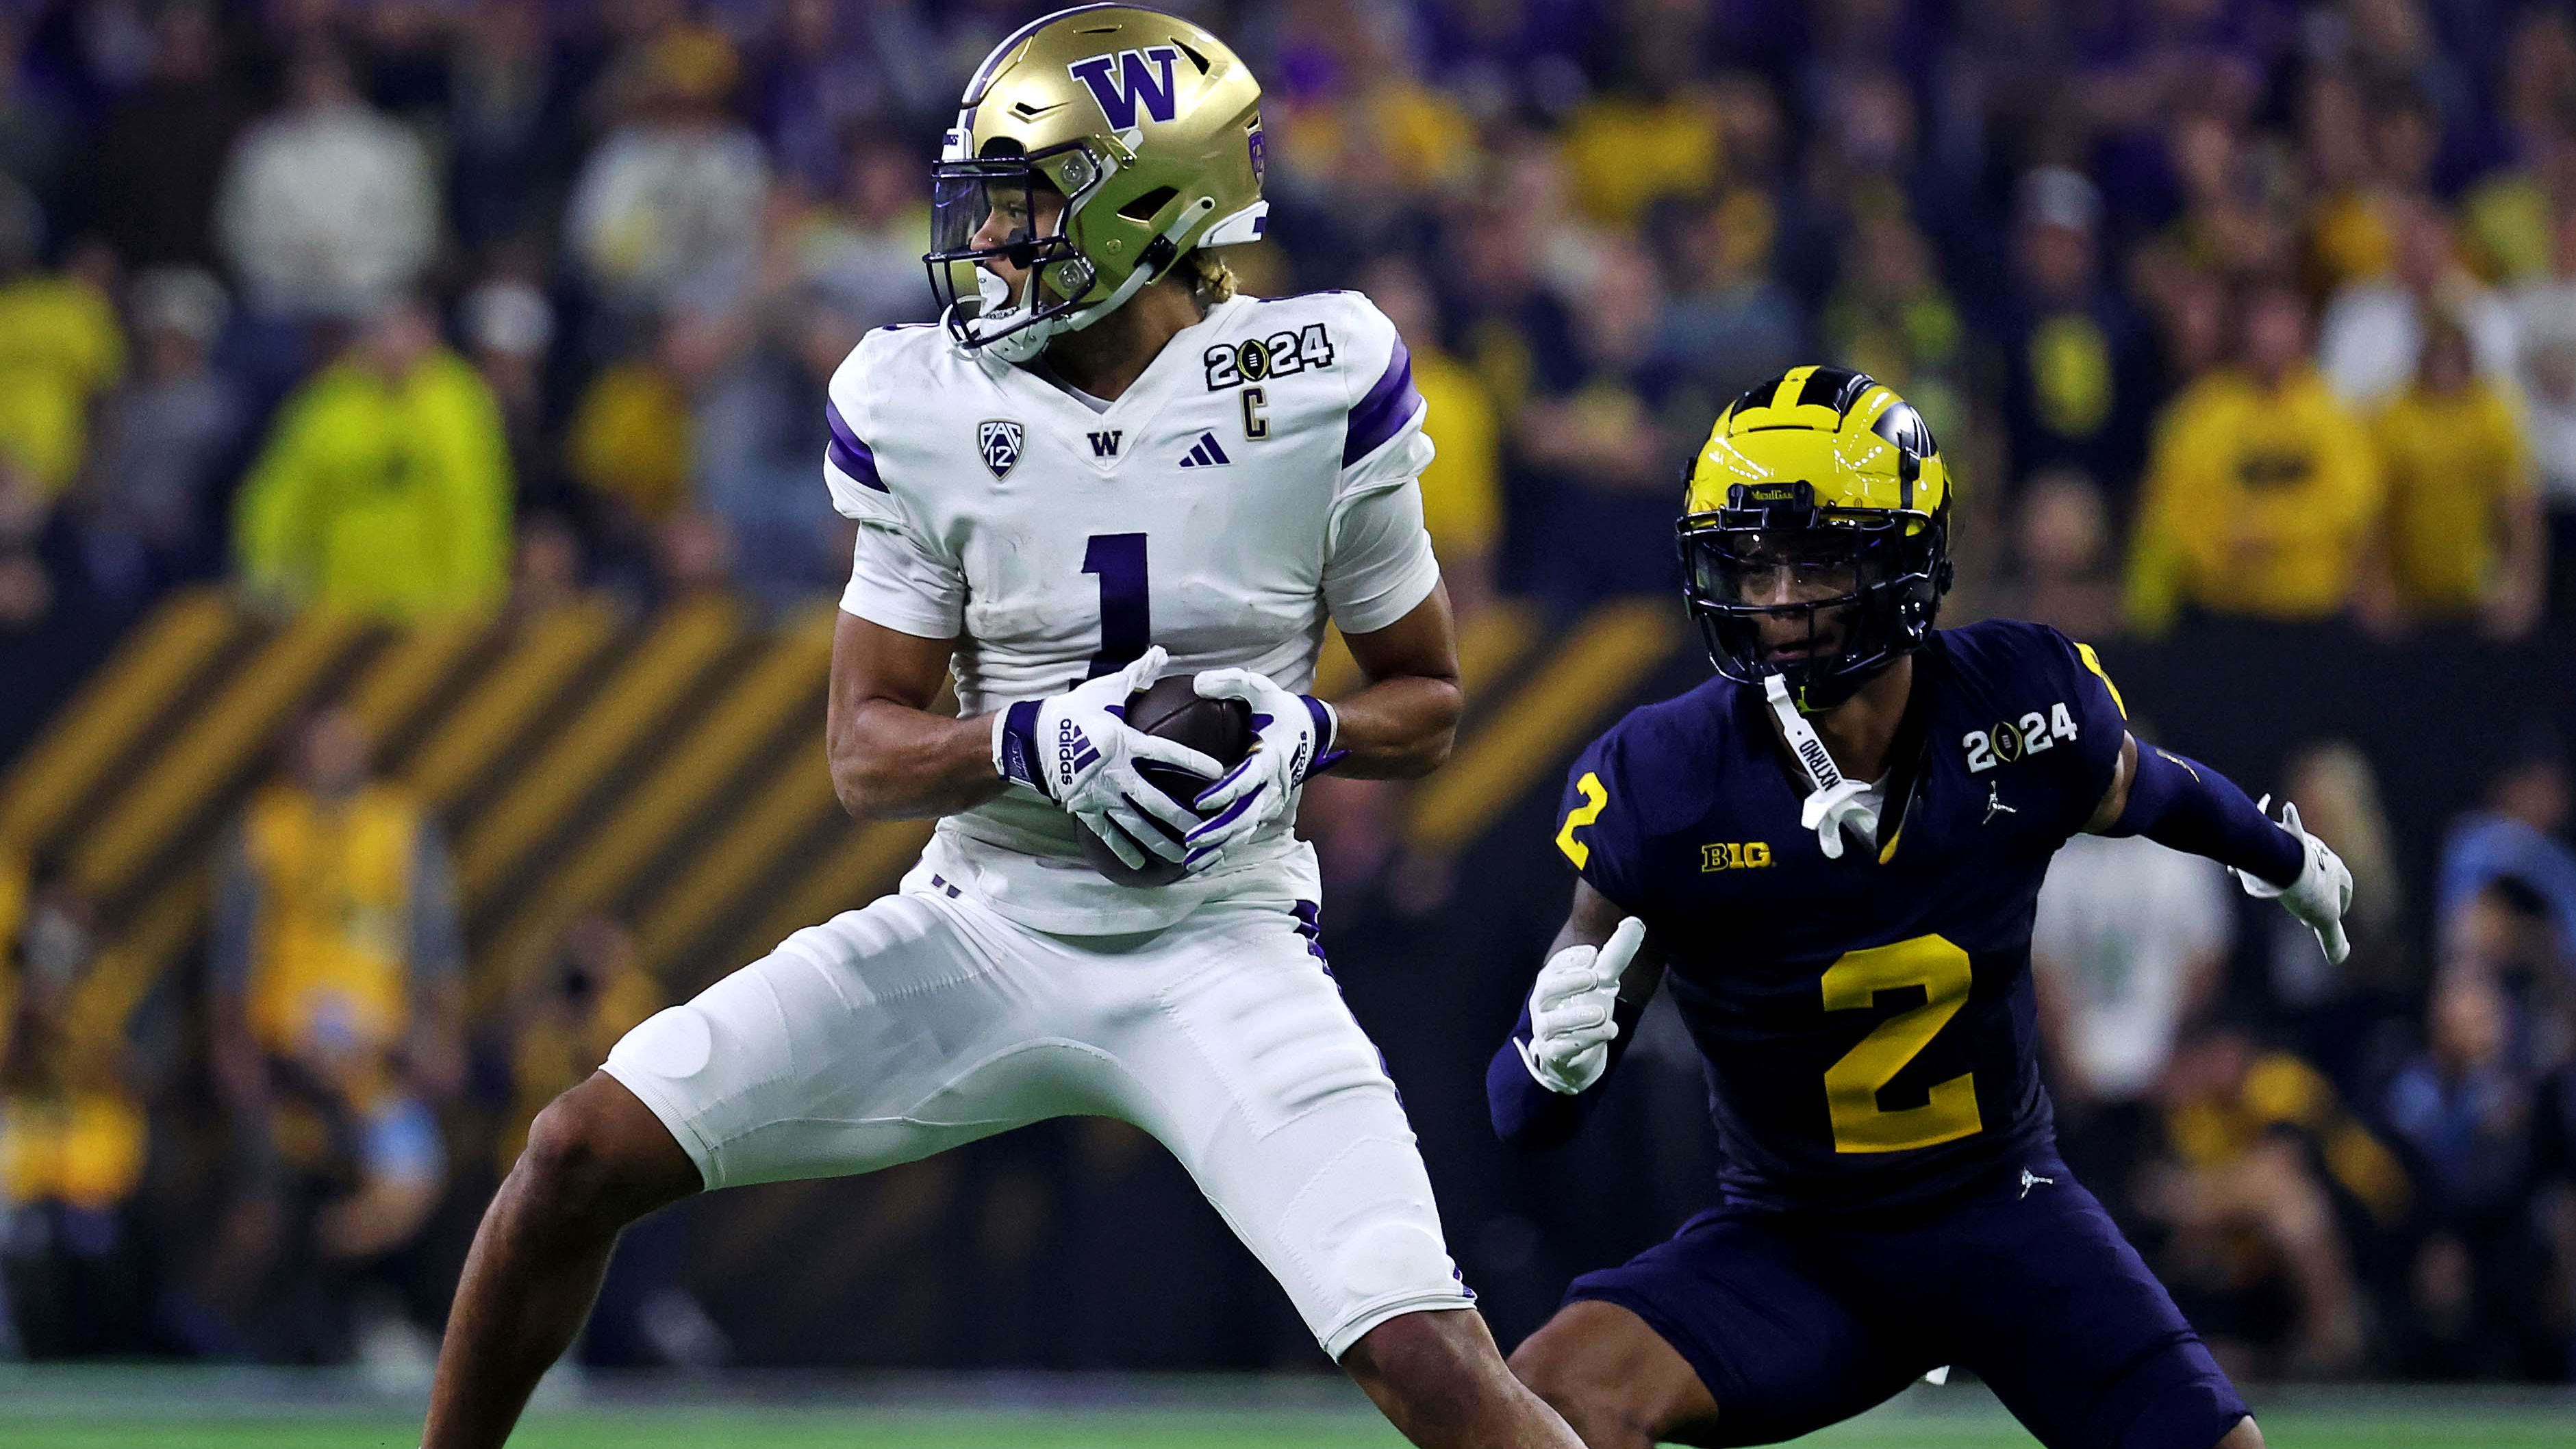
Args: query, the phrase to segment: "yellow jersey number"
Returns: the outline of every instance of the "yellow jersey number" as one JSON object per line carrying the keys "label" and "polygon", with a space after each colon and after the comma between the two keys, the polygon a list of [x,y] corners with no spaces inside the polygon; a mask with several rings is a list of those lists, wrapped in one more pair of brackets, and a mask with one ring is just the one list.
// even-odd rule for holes
{"label": "yellow jersey number", "polygon": [[1983,1130],[1971,1072],[1934,1084],[1924,1105],[1893,1110],[1881,1108],[1877,1095],[1932,1041],[1966,1001],[1973,983],[1969,953],[1938,935],[1928,935],[1847,953],[1824,972],[1821,984],[1823,1009],[1830,1012],[1871,1008],[1879,993],[1919,986],[1926,991],[1925,1003],[1882,1022],[1823,1074],[1836,1152],[1877,1153],[1919,1149],[1965,1137]]}
{"label": "yellow jersey number", "polygon": [[1575,838],[1576,829],[1594,824],[1607,805],[1606,791],[1596,773],[1587,771],[1576,782],[1576,789],[1584,801],[1568,814],[1555,838],[1555,843],[1579,871],[1589,862],[1590,845]]}

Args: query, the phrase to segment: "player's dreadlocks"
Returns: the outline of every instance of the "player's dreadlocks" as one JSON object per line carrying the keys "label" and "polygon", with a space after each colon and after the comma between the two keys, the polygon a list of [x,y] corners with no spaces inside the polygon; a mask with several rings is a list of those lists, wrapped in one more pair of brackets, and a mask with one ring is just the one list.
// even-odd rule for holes
{"label": "player's dreadlocks", "polygon": [[1207,250],[1194,249],[1183,258],[1181,266],[1190,284],[1194,297],[1203,306],[1230,300],[1236,293],[1237,281],[1229,266],[1219,257]]}

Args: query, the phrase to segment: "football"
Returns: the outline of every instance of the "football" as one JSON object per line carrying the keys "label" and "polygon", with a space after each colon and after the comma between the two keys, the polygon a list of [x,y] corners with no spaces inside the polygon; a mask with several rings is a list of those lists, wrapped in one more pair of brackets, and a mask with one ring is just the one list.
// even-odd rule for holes
{"label": "football", "polygon": [[[1249,706],[1241,700],[1202,698],[1195,693],[1191,674],[1166,677],[1128,698],[1126,720],[1133,728],[1201,751],[1229,769],[1243,758],[1252,744]],[[1150,855],[1144,868],[1128,867],[1101,838],[1084,828],[1081,844],[1086,861],[1110,880],[1129,886],[1163,886],[1179,879],[1184,872],[1181,863]],[[1152,761],[1142,761],[1138,769],[1149,783],[1186,805],[1211,782],[1187,771]],[[1171,835],[1161,821],[1148,817],[1149,823]]]}

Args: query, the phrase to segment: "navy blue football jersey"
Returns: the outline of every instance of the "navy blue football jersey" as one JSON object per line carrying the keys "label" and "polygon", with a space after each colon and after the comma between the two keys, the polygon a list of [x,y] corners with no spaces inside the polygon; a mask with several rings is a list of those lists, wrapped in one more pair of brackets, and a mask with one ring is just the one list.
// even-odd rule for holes
{"label": "navy blue football jersey", "polygon": [[1847,838],[1840,859],[1828,859],[1799,814],[1807,788],[1782,750],[1760,690],[1721,679],[1625,716],[1572,766],[1555,842],[1588,884],[1646,925],[1668,961],[1666,982],[1705,1062],[1727,1196],[1753,1206],[1862,1209],[1931,1199],[2049,1141],[2052,1112],[2040,1080],[2029,954],[2035,899],[2053,852],[2089,819],[2113,780],[2125,732],[2124,707],[2091,650],[2042,625],[1997,620],[1935,632],[1917,654],[1908,710],[1895,741],[1875,848]]}

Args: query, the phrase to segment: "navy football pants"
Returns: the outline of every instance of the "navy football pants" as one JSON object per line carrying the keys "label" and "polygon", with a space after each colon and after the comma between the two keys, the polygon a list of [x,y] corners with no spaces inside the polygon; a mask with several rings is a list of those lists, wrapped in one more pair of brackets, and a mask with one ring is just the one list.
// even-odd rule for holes
{"label": "navy football pants", "polygon": [[1737,1208],[1711,1209],[1627,1264],[1575,1279],[1567,1299],[1607,1301],[1635,1312],[1694,1367],[1720,1410],[1712,1445],[1764,1444],[1795,1437],[1869,1409],[1937,1365],[1973,1370],[2047,1449],[2210,1449],[2248,1410],[2230,1382],[2100,1204],[2052,1155],[2030,1161],[2027,1170],[2045,1180],[2023,1187],[2018,1164],[2009,1179],[1903,1226],[1868,1226]]}

